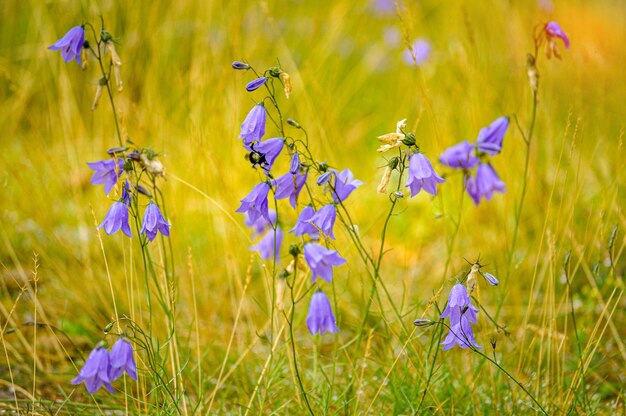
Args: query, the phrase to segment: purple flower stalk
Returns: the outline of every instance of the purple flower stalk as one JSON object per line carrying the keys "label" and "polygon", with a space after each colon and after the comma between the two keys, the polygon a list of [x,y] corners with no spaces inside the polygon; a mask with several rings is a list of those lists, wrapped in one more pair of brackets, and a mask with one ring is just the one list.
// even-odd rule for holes
{"label": "purple flower stalk", "polygon": [[136,365],[133,355],[133,349],[131,344],[126,340],[120,337],[113,346],[109,354],[110,367],[109,372],[109,380],[112,382],[120,378],[125,371],[132,379],[137,380]]}
{"label": "purple flower stalk", "polygon": [[269,220],[263,217],[257,218],[255,222],[251,220],[248,212],[245,213],[245,225],[252,229],[255,236],[261,234],[276,223],[277,215],[275,210],[268,209]]}
{"label": "purple flower stalk", "polygon": [[317,228],[311,224],[310,220],[315,214],[315,209],[311,206],[306,206],[301,212],[298,218],[294,227],[288,232],[294,232],[296,236],[301,236],[306,234],[315,239],[319,238],[319,232]]}
{"label": "purple flower stalk", "polygon": [[310,302],[308,314],[306,320],[307,326],[312,335],[320,334],[320,335],[326,332],[334,333],[340,331],[336,325],[336,320],[333,314],[329,299],[320,289],[313,294]]}
{"label": "purple flower stalk", "polygon": [[109,354],[106,348],[102,346],[97,346],[90,354],[79,372],[78,376],[71,381],[71,384],[78,385],[84,381],[87,391],[91,394],[95,393],[104,385],[107,390],[111,393],[115,392],[111,384],[111,380],[109,376],[110,363]]}
{"label": "purple flower stalk", "polygon": [[431,45],[426,39],[420,38],[414,42],[411,46],[411,50],[405,50],[403,53],[403,58],[404,62],[408,65],[415,65],[420,66],[424,65],[426,61],[430,55],[431,49]]}
{"label": "purple flower stalk", "polygon": [[90,181],[91,184],[98,185],[104,185],[105,194],[108,195],[117,182],[123,170],[123,166],[124,162],[123,159],[108,159],[95,162],[87,162],[89,168],[95,171]]}
{"label": "purple flower stalk", "polygon": [[254,80],[250,82],[246,85],[246,90],[249,92],[255,91],[267,82],[267,77],[261,77],[259,78]]}
{"label": "purple flower stalk", "polygon": [[[279,226],[274,232],[274,229],[269,229],[266,233],[261,239],[258,243],[250,247],[250,250],[259,252],[261,258],[265,260],[271,259],[272,257],[276,258],[280,257],[280,253],[281,247],[283,240],[283,233]],[[274,256],[275,249],[277,254]]]}
{"label": "purple flower stalk", "polygon": [[429,160],[421,153],[416,153],[411,156],[409,163],[409,171],[406,186],[410,188],[412,197],[418,194],[423,188],[425,192],[435,196],[437,192],[436,187],[437,183],[442,183],[446,181],[435,173]]}
{"label": "purple flower stalk", "polygon": [[447,304],[440,318],[449,318],[450,327],[450,331],[442,344],[444,350],[452,349],[456,344],[461,348],[467,348],[471,346],[478,348],[480,347],[475,340],[472,328],[470,323],[476,323],[479,310],[472,305],[470,297],[464,285],[457,283],[451,289]]}
{"label": "purple flower stalk", "polygon": [[241,205],[235,212],[247,213],[250,221],[255,222],[261,217],[265,218],[268,222],[270,219],[268,209],[268,194],[270,190],[270,186],[265,182],[261,182],[255,186],[249,194],[245,198],[241,200]]}
{"label": "purple flower stalk", "polygon": [[356,189],[365,183],[357,179],[354,179],[354,174],[347,168],[340,172],[333,169],[333,174],[334,172],[336,178],[334,188],[333,197],[335,204],[346,200],[347,197]]}
{"label": "purple flower stalk", "polygon": [[476,146],[477,146],[478,151],[492,155],[492,156],[501,152],[503,140],[509,126],[509,118],[504,116],[498,118],[487,127],[481,129],[478,135]]}
{"label": "purple flower stalk", "polygon": [[144,214],[142,226],[139,234],[145,234],[149,241],[153,241],[159,230],[163,236],[170,236],[170,224],[165,220],[156,204],[150,203],[147,207]]}
{"label": "purple flower stalk", "polygon": [[68,31],[63,37],[58,40],[51,46],[47,49],[56,51],[61,50],[63,61],[69,62],[75,59],[78,64],[82,66],[80,55],[83,47],[85,34],[83,26],[75,26]]}
{"label": "purple flower stalk", "polygon": [[120,230],[128,237],[132,237],[132,236],[129,224],[129,214],[127,205],[122,202],[118,201],[111,206],[103,221],[97,228],[99,229],[104,227],[105,232],[110,235]]}
{"label": "purple flower stalk", "polygon": [[284,146],[284,139],[280,138],[271,138],[250,146],[253,153],[258,159],[258,160],[252,162],[261,166],[265,173],[269,173],[275,161],[275,160],[282,150]]}
{"label": "purple flower stalk", "polygon": [[336,207],[332,204],[328,204],[318,210],[308,221],[310,223],[323,233],[332,239],[336,239],[334,235],[333,230],[336,218]]}
{"label": "purple flower stalk", "polygon": [[336,251],[328,249],[316,243],[309,243],[304,246],[304,257],[312,273],[312,282],[314,282],[317,277],[319,277],[330,283],[332,281],[333,273],[333,266],[338,266],[342,265],[347,261],[343,258]]}
{"label": "purple flower stalk", "polygon": [[500,179],[490,164],[482,163],[478,165],[475,176],[465,176],[465,189],[477,206],[480,202],[481,197],[484,197],[487,201],[491,199],[495,191],[503,193],[505,192],[505,184]]}
{"label": "purple flower stalk", "polygon": [[439,159],[442,164],[454,168],[459,168],[470,169],[476,165],[480,160],[474,155],[474,150],[475,146],[468,141],[463,141],[445,150],[441,155]]}
{"label": "purple flower stalk", "polygon": [[307,178],[307,173],[301,175],[297,170],[295,174],[288,172],[275,180],[274,184],[276,188],[275,197],[278,200],[289,198],[291,206],[295,209],[298,196],[303,188]]}
{"label": "purple flower stalk", "polygon": [[240,137],[242,138],[244,145],[247,149],[254,141],[260,141],[265,133],[266,125],[266,111],[263,104],[259,103],[252,108],[241,125]]}

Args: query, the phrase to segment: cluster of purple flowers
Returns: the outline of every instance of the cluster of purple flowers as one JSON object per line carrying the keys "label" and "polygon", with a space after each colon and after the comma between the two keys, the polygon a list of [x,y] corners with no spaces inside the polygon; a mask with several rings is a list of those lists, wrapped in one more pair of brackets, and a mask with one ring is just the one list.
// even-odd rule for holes
{"label": "cluster of purple flowers", "polygon": [[[297,209],[299,195],[306,185],[311,167],[321,174],[316,181],[317,185],[326,190],[330,196],[328,203],[317,209],[312,205],[307,205],[302,208],[294,226],[289,232],[304,239],[302,245],[289,253],[297,257],[303,254],[304,260],[310,269],[312,282],[316,282],[318,278],[331,283],[333,276],[333,268],[344,264],[346,260],[335,250],[330,249],[319,240],[335,240],[334,227],[337,215],[337,206],[345,201],[353,191],[364,183],[357,180],[348,168],[341,171],[329,168],[325,163],[319,163],[304,157],[293,142],[286,146],[286,139],[281,137],[262,139],[266,132],[267,109],[262,101],[252,107],[242,124],[239,136],[248,154],[248,159],[253,167],[259,167],[262,172],[262,179],[241,202],[241,206],[235,211],[246,215],[246,225],[252,228],[254,236],[260,236],[258,242],[251,246],[251,250],[257,251],[262,259],[279,261],[284,236],[277,213],[269,208],[270,194],[276,201],[288,200],[292,208]],[[336,332],[338,328],[328,299],[322,290],[317,290],[312,297],[306,322],[311,333]],[[278,78],[284,86],[287,99],[291,90],[288,75],[278,67],[269,69],[246,85],[246,91],[252,92],[266,85],[273,92],[273,81]],[[275,162],[285,147],[289,149],[290,161],[288,171],[280,176],[274,174],[273,170]],[[252,68],[247,64],[242,62],[233,62],[232,67],[238,70],[247,70]],[[291,126],[301,128],[297,122],[289,120]]]}
{"label": "cluster of purple flowers", "polygon": [[[479,132],[476,143],[472,144],[468,141],[461,142],[449,148],[442,153],[439,160],[443,164],[454,169],[462,169],[464,173],[465,189],[476,205],[480,203],[481,197],[490,200],[495,192],[505,193],[505,184],[499,177],[488,159],[501,151],[504,137],[509,127],[509,117],[500,117]],[[475,175],[471,173],[475,167]]]}
{"label": "cluster of purple flowers", "polygon": [[75,385],[84,382],[87,390],[90,394],[94,394],[103,386],[111,393],[115,392],[111,384],[122,376],[124,372],[130,377],[137,380],[136,365],[133,355],[133,349],[131,344],[123,338],[119,338],[109,352],[102,344],[98,346],[91,352],[80,371],[77,377],[70,382]]}

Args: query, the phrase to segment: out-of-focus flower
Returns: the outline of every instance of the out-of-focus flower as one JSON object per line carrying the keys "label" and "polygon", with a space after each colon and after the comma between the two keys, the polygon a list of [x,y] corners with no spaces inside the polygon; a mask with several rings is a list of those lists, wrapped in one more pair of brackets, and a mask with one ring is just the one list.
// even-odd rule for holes
{"label": "out-of-focus flower", "polygon": [[137,379],[136,364],[133,355],[133,349],[131,344],[126,340],[120,337],[113,346],[109,354],[110,369],[109,370],[109,380],[112,382],[120,378],[125,371],[131,379]]}
{"label": "out-of-focus flower", "polygon": [[246,89],[249,93],[256,90],[266,83],[268,78],[266,77],[261,77],[259,78],[254,80],[250,82],[246,85]]}
{"label": "out-of-focus flower", "polygon": [[495,191],[503,193],[505,192],[505,184],[500,179],[491,165],[484,163],[478,164],[478,167],[475,176],[465,176],[465,189],[477,206],[480,202],[482,196],[487,200],[491,199]]}
{"label": "out-of-focus flower", "polygon": [[260,165],[266,174],[269,174],[275,160],[282,150],[284,146],[284,139],[280,138],[271,138],[252,145],[251,146],[252,153],[250,157],[251,161],[254,165]]}
{"label": "out-of-focus flower", "polygon": [[306,320],[307,326],[312,335],[320,334],[320,335],[326,332],[334,333],[340,331],[336,325],[336,320],[333,314],[329,299],[320,289],[313,294],[310,302],[308,314]]}
{"label": "out-of-focus flower", "polygon": [[278,200],[289,198],[291,206],[295,208],[299,194],[304,187],[307,177],[307,173],[300,174],[297,170],[295,174],[288,172],[276,179],[274,183],[276,187],[275,198]]}
{"label": "out-of-focus flower", "polygon": [[546,37],[547,42],[546,45],[546,54],[549,59],[552,54],[559,59],[561,58],[556,45],[556,39],[559,38],[562,40],[566,48],[569,49],[570,42],[568,37],[564,31],[561,28],[557,22],[552,21],[546,24],[544,30]]}
{"label": "out-of-focus flower", "polygon": [[308,221],[312,224],[323,233],[334,240],[335,238],[333,231],[334,225],[336,218],[336,207],[332,204],[328,204],[318,210]]}
{"label": "out-of-focus flower", "polygon": [[436,187],[437,183],[442,183],[446,181],[438,175],[434,170],[429,160],[421,153],[414,153],[409,160],[409,171],[406,186],[410,188],[412,197],[418,194],[423,188],[425,192],[435,196],[437,192]]}
{"label": "out-of-focus flower", "polygon": [[450,167],[457,168],[471,169],[473,167],[478,163],[479,159],[474,154],[474,148],[476,147],[466,140],[448,148],[441,154],[439,159],[442,164]]}
{"label": "out-of-focus flower", "polygon": [[245,198],[241,200],[241,205],[235,212],[247,213],[250,219],[250,221],[255,222],[261,217],[270,220],[268,209],[268,194],[271,186],[265,182],[258,183]]}
{"label": "out-of-focus flower", "polygon": [[248,114],[242,124],[241,127],[240,137],[242,138],[244,145],[248,148],[254,141],[260,141],[265,133],[266,119],[266,112],[263,104],[259,103],[254,106]]}
{"label": "out-of-focus flower", "polygon": [[492,156],[501,152],[503,140],[509,126],[509,118],[504,116],[493,121],[489,126],[481,129],[478,135],[476,144],[478,151],[492,155]]}
{"label": "out-of-focus flower", "polygon": [[431,49],[431,44],[425,39],[421,38],[413,42],[410,49],[405,50],[403,53],[403,58],[404,62],[408,65],[413,65],[422,66],[426,61],[430,55]]}
{"label": "out-of-focus flower", "polygon": [[104,228],[105,232],[110,235],[120,230],[128,237],[132,237],[128,219],[129,214],[127,205],[125,203],[118,201],[111,206],[103,221],[97,228]]}
{"label": "out-of-focus flower", "polygon": [[108,159],[95,162],[87,162],[89,168],[95,171],[90,181],[91,184],[98,185],[104,185],[104,191],[106,195],[108,195],[117,182],[123,170],[123,166],[124,162],[123,159]]}
{"label": "out-of-focus flower", "polygon": [[83,47],[85,35],[83,26],[75,26],[68,31],[63,37],[58,40],[51,46],[48,49],[56,51],[61,50],[63,60],[66,62],[70,62],[71,60],[75,59],[78,64],[82,66],[81,57],[81,50]]}
{"label": "out-of-focus flower", "polygon": [[[274,259],[280,257],[280,252],[283,239],[283,233],[280,227],[277,227],[276,230],[270,228],[258,243],[250,247],[250,250],[257,251],[262,259],[267,260],[274,257]],[[274,256],[275,249],[277,254]]]}
{"label": "out-of-focus flower", "polygon": [[333,266],[338,266],[343,265],[346,261],[344,258],[340,257],[337,251],[328,249],[316,243],[309,243],[304,246],[304,253],[305,259],[312,273],[312,281],[314,282],[317,277],[319,277],[330,283],[332,281],[333,273]]}
{"label": "out-of-focus flower", "polygon": [[246,70],[250,68],[251,67],[247,64],[243,62],[238,61],[234,61],[233,63],[232,61],[232,68],[238,70]]}
{"label": "out-of-focus flower", "polygon": [[170,224],[165,220],[156,204],[150,203],[147,207],[144,214],[142,226],[139,234],[145,234],[150,241],[153,241],[159,230],[163,236],[170,236]]}
{"label": "out-of-focus flower", "polygon": [[471,346],[478,348],[480,347],[475,340],[472,328],[470,323],[477,323],[477,313],[479,310],[472,305],[471,300],[464,285],[456,283],[451,290],[446,307],[439,318],[449,318],[450,327],[450,331],[442,344],[445,351],[457,345],[462,348],[467,348]]}
{"label": "out-of-focus flower", "polygon": [[86,389],[90,394],[94,394],[96,392],[104,385],[107,390],[111,393],[115,392],[111,384],[111,380],[109,376],[110,363],[109,354],[106,348],[102,346],[98,346],[91,352],[80,371],[77,377],[72,380],[70,384],[77,385],[84,381]]}
{"label": "out-of-focus flower", "polygon": [[269,228],[276,224],[277,215],[275,210],[268,209],[269,221],[264,217],[258,217],[255,222],[251,220],[248,212],[245,213],[245,225],[252,229],[255,235],[260,235]]}
{"label": "out-of-focus flower", "polygon": [[294,232],[295,236],[301,236],[306,234],[315,239],[319,238],[319,232],[317,228],[310,223],[310,219],[315,215],[315,209],[311,206],[306,206],[301,212],[298,218],[294,227],[288,232]]}
{"label": "out-of-focus flower", "polygon": [[334,202],[337,203],[345,201],[348,196],[356,189],[365,183],[360,180],[354,178],[354,174],[347,168],[340,172],[333,169],[335,180],[333,196]]}

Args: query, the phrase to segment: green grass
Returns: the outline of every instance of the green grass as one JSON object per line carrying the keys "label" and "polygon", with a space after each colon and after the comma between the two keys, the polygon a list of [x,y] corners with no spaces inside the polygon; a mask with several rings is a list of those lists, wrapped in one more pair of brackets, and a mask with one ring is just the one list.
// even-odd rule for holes
{"label": "green grass", "polygon": [[[349,263],[336,270],[331,296],[341,333],[312,337],[304,324],[309,296],[295,306],[293,336],[300,375],[314,414],[537,414],[530,397],[493,364],[470,350],[438,350],[439,326],[416,328],[411,323],[420,316],[436,319],[455,276],[462,277],[478,256],[501,281],[495,289],[480,282],[478,301],[506,332],[497,329],[481,310],[475,333],[482,352],[507,370],[551,414],[624,414],[626,368],[624,274],[626,267],[626,226],[623,163],[626,38],[624,6],[618,0],[558,2],[551,16],[531,2],[408,2],[403,13],[378,16],[368,7],[350,1],[312,2],[51,2],[5,1],[0,11],[0,199],[0,410],[55,414],[170,413],[199,414],[303,414],[307,412],[297,384],[287,321],[277,312],[272,322],[272,266],[249,252],[250,236],[235,208],[259,178],[243,158],[238,128],[257,96],[244,90],[252,75],[231,69],[230,61],[245,59],[259,69],[279,64],[292,76],[292,99],[279,98],[283,114],[305,125],[315,155],[337,168],[349,167],[365,183],[345,203],[369,252],[377,254],[390,201],[375,191],[385,163],[375,137],[394,130],[397,120],[406,118],[422,150],[448,178],[435,199],[425,194],[401,200],[387,228],[381,277],[390,296],[381,291],[362,327],[372,281],[345,229],[337,226],[335,244]],[[124,91],[114,96],[125,134],[137,145],[157,149],[167,170],[161,183],[172,227],[173,276],[159,272],[169,249],[165,240],[151,246],[159,280],[149,283],[154,297],[158,285],[168,299],[169,315],[155,304],[149,312],[138,240],[95,231],[111,202],[93,185],[86,162],[106,158],[105,149],[117,145],[115,125],[105,96],[95,112],[90,109],[99,76],[94,61],[86,72],[46,48],[70,28],[87,20],[99,28],[99,15],[119,42]],[[501,153],[493,162],[508,191],[477,207],[461,193],[462,179],[434,162],[445,148],[462,140],[474,140],[479,130],[500,115],[515,115],[525,130],[530,122],[532,97],[526,74],[526,54],[532,51],[532,28],[554,18],[561,24],[573,43],[560,60],[539,58],[540,94],[526,192],[514,248],[515,211],[522,192],[526,146],[513,121]],[[102,391],[92,396],[69,383],[116,314],[129,317],[148,334],[151,320],[153,357],[138,347],[139,381],[117,382],[115,396]],[[434,51],[424,68],[407,67],[401,60],[402,40],[394,47],[382,39],[387,26],[412,39],[426,37]],[[300,276],[295,292],[309,289],[308,277]],[[286,210],[285,224],[291,224],[296,215]],[[268,138],[279,134],[268,124]]]}

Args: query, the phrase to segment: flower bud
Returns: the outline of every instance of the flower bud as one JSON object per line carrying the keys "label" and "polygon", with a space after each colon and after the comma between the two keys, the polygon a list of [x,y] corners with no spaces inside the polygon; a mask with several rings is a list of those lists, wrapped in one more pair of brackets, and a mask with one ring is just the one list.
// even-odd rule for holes
{"label": "flower bud", "polygon": [[259,78],[254,80],[250,82],[246,85],[246,90],[249,92],[255,91],[267,82],[267,77],[261,77]]}
{"label": "flower bud", "polygon": [[485,272],[486,273],[482,273],[483,277],[487,280],[487,282],[493,286],[497,286],[499,284],[499,280],[496,277],[489,273]]}
{"label": "flower bud", "polygon": [[292,244],[289,248],[289,254],[294,257],[297,257],[301,252],[300,246],[296,244]]}
{"label": "flower bud", "polygon": [[400,199],[404,198],[404,193],[400,192],[401,191],[397,191],[393,194],[397,197],[396,198]]}
{"label": "flower bud", "polygon": [[418,327],[429,327],[435,324],[435,322],[429,319],[425,319],[419,318],[421,319],[417,319],[414,321],[414,325]]}
{"label": "flower bud", "polygon": [[133,187],[138,191],[138,192],[150,198],[152,198],[152,194],[143,186],[139,184],[138,184]]}
{"label": "flower bud", "polygon": [[234,61],[233,63],[232,61],[232,68],[236,70],[246,70],[250,68],[251,67],[247,64],[243,62],[238,61]]}
{"label": "flower bud", "polygon": [[278,67],[272,67],[268,69],[269,73],[272,77],[278,78],[283,71]]}
{"label": "flower bud", "polygon": [[106,42],[104,43],[111,41],[113,38],[111,34],[105,30],[103,29],[101,32],[100,37],[101,35],[101,41]]}
{"label": "flower bud", "polygon": [[295,174],[299,171],[300,166],[299,153],[295,152],[292,157],[290,164],[290,173]]}
{"label": "flower bud", "polygon": [[409,133],[405,134],[404,139],[402,139],[402,143],[406,145],[407,146],[412,146],[416,144],[416,138],[414,134],[412,133]]}
{"label": "flower bud", "polygon": [[127,146],[117,146],[119,147],[114,147],[107,150],[107,153],[112,156],[118,153],[122,153],[129,149],[128,148]]}
{"label": "flower bud", "polygon": [[114,324],[114,322],[111,322],[107,324],[103,330],[104,334],[108,334],[111,330]]}
{"label": "flower bud", "polygon": [[326,172],[321,175],[318,178],[316,182],[319,186],[323,185],[329,182],[331,178],[332,174],[332,172]]}
{"label": "flower bud", "polygon": [[290,118],[288,118],[287,121],[288,124],[295,128],[300,129],[301,127],[301,125],[296,121]]}

